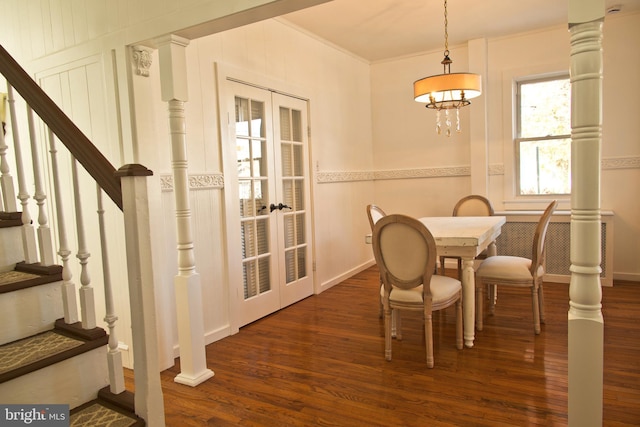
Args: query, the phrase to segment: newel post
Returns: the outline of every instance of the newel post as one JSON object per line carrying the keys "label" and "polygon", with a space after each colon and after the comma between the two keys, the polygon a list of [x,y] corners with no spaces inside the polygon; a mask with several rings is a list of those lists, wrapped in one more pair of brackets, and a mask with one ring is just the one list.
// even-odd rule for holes
{"label": "newel post", "polygon": [[570,62],[572,144],[571,250],[570,306],[568,316],[568,425],[574,427],[602,426],[603,416],[603,351],[604,323],[601,307],[601,217],[600,204],[601,182],[602,106],[603,57],[602,50],[602,29],[605,11],[604,0],[569,0]]}
{"label": "newel post", "polygon": [[164,405],[160,377],[160,370],[158,358],[158,343],[156,321],[155,290],[152,261],[147,183],[147,177],[153,173],[142,165],[133,164],[123,166],[116,172],[116,176],[120,177],[122,192],[130,302],[132,335],[134,352],[135,412],[145,420],[148,426],[165,426]]}
{"label": "newel post", "polygon": [[194,245],[191,228],[191,214],[189,198],[189,187],[185,113],[184,104],[188,100],[187,79],[186,48],[189,40],[173,35],[154,40],[158,45],[162,100],[168,103],[169,128],[171,139],[172,164],[176,210],[176,229],[178,265],[178,273],[174,278],[177,320],[180,351],[180,364],[181,372],[174,378],[175,382],[191,386],[196,386],[214,375],[213,371],[206,367],[201,281],[195,267]]}

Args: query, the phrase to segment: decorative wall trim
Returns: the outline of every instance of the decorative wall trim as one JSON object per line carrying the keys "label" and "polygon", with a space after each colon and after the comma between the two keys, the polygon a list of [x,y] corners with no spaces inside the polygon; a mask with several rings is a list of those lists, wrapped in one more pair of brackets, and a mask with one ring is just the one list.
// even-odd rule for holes
{"label": "decorative wall trim", "polygon": [[613,157],[611,158],[606,158],[602,160],[602,170],[623,169],[635,169],[640,168],[640,157]]}
{"label": "decorative wall trim", "polygon": [[[190,190],[209,189],[222,189],[224,186],[224,178],[222,173],[217,173],[213,174],[193,174],[189,175],[189,186]],[[173,182],[173,176],[170,174],[161,174],[160,177],[162,191],[173,191],[174,187]]]}
{"label": "decorative wall trim", "polygon": [[463,176],[471,176],[471,170],[470,166],[454,166],[452,167],[440,167],[432,168],[410,169],[386,170],[374,172],[375,180],[405,179],[418,178],[454,177]]}
{"label": "decorative wall trim", "polygon": [[378,171],[328,172],[318,172],[316,175],[316,182],[321,183],[348,182],[399,179],[432,178],[441,177],[471,176],[470,166],[455,166],[453,167],[443,167],[431,168],[409,169],[385,170]]}
{"label": "decorative wall trim", "polygon": [[149,70],[152,63],[152,49],[142,46],[132,46],[131,50],[133,59],[132,63],[134,67],[135,74],[145,77],[149,77]]}
{"label": "decorative wall trim", "polygon": [[367,181],[374,180],[374,172],[370,171],[354,171],[350,172],[316,172],[316,181],[319,183],[350,182],[361,181]]}
{"label": "decorative wall trim", "polygon": [[488,167],[488,174],[491,176],[500,175],[504,175],[504,165],[502,164],[490,164]]}

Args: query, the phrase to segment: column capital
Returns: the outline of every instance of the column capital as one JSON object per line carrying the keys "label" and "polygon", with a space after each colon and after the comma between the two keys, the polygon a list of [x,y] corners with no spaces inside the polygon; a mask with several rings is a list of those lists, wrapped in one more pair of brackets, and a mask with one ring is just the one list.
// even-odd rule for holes
{"label": "column capital", "polygon": [[189,40],[179,36],[171,34],[172,35],[163,36],[153,40],[158,47],[162,100],[166,102],[172,100],[188,101],[187,75],[186,54],[186,47],[189,43]]}
{"label": "column capital", "polygon": [[600,20],[604,20],[605,12],[605,0],[592,0],[588,1],[580,0],[569,0],[568,9],[568,21],[569,27],[578,24],[596,21]]}

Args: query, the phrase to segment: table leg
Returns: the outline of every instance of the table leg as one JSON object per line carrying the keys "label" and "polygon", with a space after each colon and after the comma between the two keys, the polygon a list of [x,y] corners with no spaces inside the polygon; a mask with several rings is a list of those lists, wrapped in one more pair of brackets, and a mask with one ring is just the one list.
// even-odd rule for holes
{"label": "table leg", "polygon": [[463,258],[462,286],[463,308],[464,341],[466,346],[470,348],[473,347],[475,331],[475,288],[474,265],[474,258]]}

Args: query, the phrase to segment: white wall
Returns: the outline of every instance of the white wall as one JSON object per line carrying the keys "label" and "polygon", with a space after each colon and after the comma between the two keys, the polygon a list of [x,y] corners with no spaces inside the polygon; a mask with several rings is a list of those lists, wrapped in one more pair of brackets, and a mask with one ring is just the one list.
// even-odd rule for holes
{"label": "white wall", "polygon": [[[513,76],[569,69],[569,32],[564,26],[487,40],[488,73],[484,77],[484,94],[463,110],[463,134],[448,139],[434,133],[435,112],[426,110],[412,100],[412,82],[424,76],[440,73],[442,54],[438,52],[372,64],[372,98],[374,165],[377,174],[392,178],[375,180],[375,202],[390,212],[403,212],[413,215],[449,215],[455,202],[471,191],[472,176],[470,170],[469,116],[481,112],[473,106],[486,102],[488,163],[490,171],[489,196],[496,210],[515,209],[542,209],[547,201],[517,200],[510,191],[508,176],[512,159],[508,149],[512,143],[511,128],[511,103],[510,82]],[[640,75],[640,51],[629,47],[640,44],[640,13],[607,17],[604,26],[604,84],[602,200],[602,209],[614,211],[614,278],[640,281],[640,201],[630,193],[640,181],[640,108],[634,97],[640,92],[640,84],[634,76]],[[466,46],[458,46],[451,49],[452,72],[468,70]],[[561,209],[571,209],[568,197],[561,205]]]}
{"label": "white wall", "polygon": [[[226,122],[220,125],[218,117],[216,67],[223,67],[232,77],[235,70],[256,79],[255,83],[310,99],[311,163],[314,175],[328,171],[370,171],[372,164],[369,65],[363,61],[338,51],[275,20],[270,20],[191,41],[186,49],[187,57],[189,99],[186,105],[186,120],[189,174],[220,175],[224,169],[221,157],[221,132],[226,132]],[[313,181],[316,277],[316,291],[321,291],[332,286],[370,262],[372,249],[364,243],[364,236],[368,231],[365,207],[373,198],[373,182],[343,182],[317,183]],[[207,342],[218,339],[229,333],[229,290],[238,286],[227,282],[227,258],[241,255],[226,253],[224,211],[224,188],[191,189],[191,201],[196,268],[201,277]],[[135,103],[135,128],[141,159],[159,175],[171,174],[170,147],[166,106],[159,98],[160,78],[155,54],[149,77],[131,76]],[[164,225],[164,260],[161,264],[163,287],[171,287],[171,279],[176,272],[174,227],[171,223],[174,207],[172,191],[164,191],[161,197],[162,221]],[[173,313],[173,295],[165,291],[167,312]],[[174,321],[165,325],[177,344]]]}

